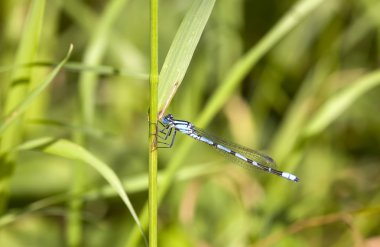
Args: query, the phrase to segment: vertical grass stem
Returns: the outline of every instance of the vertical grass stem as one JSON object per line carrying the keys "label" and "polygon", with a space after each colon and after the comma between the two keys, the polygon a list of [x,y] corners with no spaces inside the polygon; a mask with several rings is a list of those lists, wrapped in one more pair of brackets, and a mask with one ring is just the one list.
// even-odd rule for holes
{"label": "vertical grass stem", "polygon": [[157,175],[157,127],[157,108],[158,86],[158,0],[151,0],[150,16],[151,24],[151,57],[150,80],[150,97],[149,126],[149,142],[150,146],[149,153],[149,247],[157,247]]}

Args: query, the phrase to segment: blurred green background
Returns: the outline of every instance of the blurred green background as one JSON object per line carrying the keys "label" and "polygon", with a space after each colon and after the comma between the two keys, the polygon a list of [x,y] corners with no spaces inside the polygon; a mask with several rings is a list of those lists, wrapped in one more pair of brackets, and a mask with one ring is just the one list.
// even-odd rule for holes
{"label": "blurred green background", "polygon": [[[194,143],[183,159],[168,192],[159,207],[158,237],[160,246],[380,246],[380,89],[379,60],[380,38],[380,2],[375,0],[326,0],[319,4],[252,66],[233,94],[225,96],[223,106],[208,126],[199,126],[218,136],[267,153],[277,161],[278,169],[296,174],[302,181],[295,183],[261,172],[250,171],[234,165],[206,145]],[[14,151],[23,143],[46,136],[66,139],[79,145],[112,168],[123,182],[135,210],[139,213],[147,202],[149,73],[149,2],[136,0],[122,1],[96,1],[54,0],[18,1],[2,0],[0,4],[0,110],[4,118],[16,101],[24,99],[32,89],[42,82],[65,55],[71,43],[75,47],[69,61],[50,85],[28,108],[21,120],[0,134],[0,205],[0,246],[134,246],[129,242],[136,224],[120,198],[91,166],[36,150]],[[177,118],[196,122],[203,109],[235,65],[268,34],[298,2],[292,1],[217,0],[183,82],[174,97],[168,111]],[[192,1],[168,0],[159,4],[159,61],[162,65],[180,24],[190,7]],[[159,170],[165,172],[181,150],[181,144],[190,138],[178,134],[173,149],[159,150]],[[23,90],[15,92],[15,85],[25,85]],[[141,240],[136,246],[145,246]]]}

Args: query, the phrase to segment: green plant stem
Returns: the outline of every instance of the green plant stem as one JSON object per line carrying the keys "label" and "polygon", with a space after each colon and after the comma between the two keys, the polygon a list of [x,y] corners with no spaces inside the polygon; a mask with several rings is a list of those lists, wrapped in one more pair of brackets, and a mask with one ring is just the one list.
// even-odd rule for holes
{"label": "green plant stem", "polygon": [[[6,207],[9,191],[9,182],[16,164],[17,153],[11,153],[10,150],[20,142],[22,134],[22,130],[21,126],[23,118],[19,117],[16,122],[1,135],[0,150],[0,215],[2,214]],[[45,1],[31,1],[31,3],[24,26],[22,35],[15,59],[15,64],[30,63],[35,59],[40,38],[45,10]],[[22,102],[27,94],[30,83],[32,72],[31,68],[25,68],[23,69],[15,70],[11,76],[11,82],[7,94],[7,98],[4,103],[4,112],[1,114],[7,114],[14,110],[14,108]]]}
{"label": "green plant stem", "polygon": [[149,247],[156,247],[157,245],[157,172],[157,108],[158,86],[158,0],[151,0],[150,17],[151,15],[151,52],[150,85],[150,91],[149,132],[149,141],[150,145],[149,154]]}
{"label": "green plant stem", "polygon": [[[83,63],[92,66],[98,66],[101,62],[106,52],[109,39],[112,28],[117,18],[122,12],[123,7],[128,0],[113,0],[110,1],[101,17],[97,22],[97,26],[96,31],[91,34],[91,38],[84,54]],[[96,94],[96,90],[98,86],[98,75],[95,73],[90,71],[86,71],[80,74],[78,86],[80,95],[81,117],[82,125],[87,127],[89,126],[93,126],[95,117]],[[68,216],[67,233],[67,242],[70,247],[81,245],[83,233],[81,210],[83,203],[79,198],[69,202],[70,212]],[[74,174],[74,180],[72,184],[71,190],[73,194],[79,193],[83,190],[86,179],[85,180],[86,166],[82,163],[75,164]],[[88,144],[85,136],[80,133],[73,138],[84,147]]]}

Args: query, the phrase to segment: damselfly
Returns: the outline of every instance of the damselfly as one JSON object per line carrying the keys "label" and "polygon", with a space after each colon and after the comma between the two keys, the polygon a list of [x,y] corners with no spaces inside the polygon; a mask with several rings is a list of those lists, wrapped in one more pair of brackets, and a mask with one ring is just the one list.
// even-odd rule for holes
{"label": "damselfly", "polygon": [[204,131],[197,128],[191,122],[175,119],[170,113],[162,119],[162,128],[158,131],[162,134],[158,137],[165,142],[159,142],[166,144],[168,148],[173,145],[177,131],[187,135],[197,140],[205,143],[228,155],[245,166],[251,168],[253,167],[266,172],[277,175],[292,181],[296,182],[300,181],[298,177],[290,173],[280,171],[274,168],[275,162],[271,157],[257,151],[249,149],[240,145],[234,144],[213,136]]}

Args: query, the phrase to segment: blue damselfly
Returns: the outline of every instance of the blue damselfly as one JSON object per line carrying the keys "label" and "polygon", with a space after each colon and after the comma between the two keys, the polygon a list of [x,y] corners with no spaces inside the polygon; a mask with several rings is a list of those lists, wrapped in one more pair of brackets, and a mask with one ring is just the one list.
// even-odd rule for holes
{"label": "blue damselfly", "polygon": [[162,119],[162,127],[159,131],[160,135],[159,138],[165,142],[159,142],[166,144],[168,148],[173,145],[177,131],[187,135],[197,140],[205,143],[228,155],[233,159],[247,167],[251,168],[253,167],[258,169],[287,179],[296,182],[300,181],[298,177],[290,173],[281,171],[274,168],[275,163],[272,158],[260,152],[235,144],[213,136],[206,132],[197,128],[191,122],[175,119],[170,113]]}

